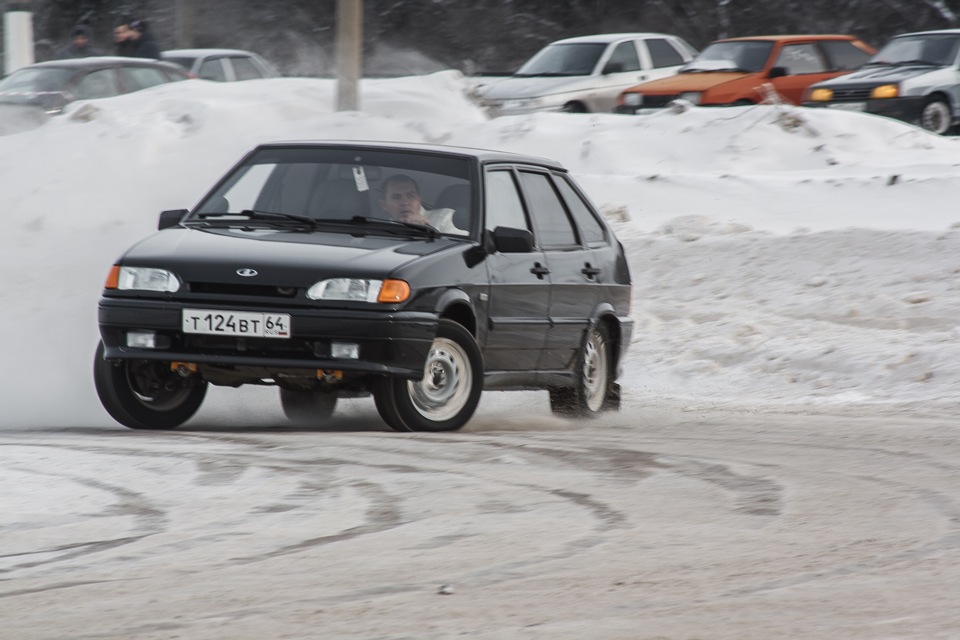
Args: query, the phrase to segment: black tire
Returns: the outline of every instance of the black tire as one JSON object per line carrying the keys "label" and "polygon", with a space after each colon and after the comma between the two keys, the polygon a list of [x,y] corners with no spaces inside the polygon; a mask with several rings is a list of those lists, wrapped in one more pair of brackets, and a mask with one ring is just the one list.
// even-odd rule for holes
{"label": "black tire", "polygon": [[394,378],[385,378],[374,389],[376,405],[382,418],[393,430],[439,432],[459,429],[471,418],[479,402],[483,384],[482,356],[473,336],[459,324],[443,319],[440,324],[425,366],[423,379],[416,381]]}
{"label": "black tire", "polygon": [[163,430],[176,428],[192,417],[200,407],[207,390],[207,382],[183,378],[169,368],[169,363],[140,360],[123,361],[119,364],[112,364],[103,359],[104,348],[101,342],[96,351],[94,367],[94,381],[98,396],[105,410],[119,423],[129,428]]}
{"label": "black tire", "polygon": [[588,111],[586,107],[582,103],[576,102],[571,102],[566,104],[562,108],[562,112],[569,113],[587,113]]}
{"label": "black tire", "polygon": [[920,123],[923,128],[933,133],[940,135],[945,135],[950,132],[953,126],[952,111],[947,99],[936,97],[927,101],[923,108],[920,118]]}
{"label": "black tire", "polygon": [[556,415],[569,418],[592,418],[598,416],[602,411],[612,383],[612,364],[609,333],[604,324],[598,324],[588,335],[579,354],[574,387],[556,387],[549,389],[551,411]]}
{"label": "black tire", "polygon": [[280,388],[280,395],[281,404],[285,415],[290,421],[299,426],[312,427],[319,427],[324,425],[334,413],[338,398],[336,393],[332,392],[293,390]]}

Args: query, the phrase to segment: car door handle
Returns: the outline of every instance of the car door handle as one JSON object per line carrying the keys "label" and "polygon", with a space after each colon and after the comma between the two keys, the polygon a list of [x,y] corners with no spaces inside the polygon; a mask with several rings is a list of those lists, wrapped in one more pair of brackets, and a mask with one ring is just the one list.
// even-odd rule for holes
{"label": "car door handle", "polygon": [[538,262],[536,262],[530,270],[530,272],[536,275],[538,279],[542,280],[544,276],[550,273],[549,269]]}
{"label": "car door handle", "polygon": [[589,279],[593,279],[601,273],[601,269],[594,267],[589,263],[585,263],[584,268],[580,271]]}

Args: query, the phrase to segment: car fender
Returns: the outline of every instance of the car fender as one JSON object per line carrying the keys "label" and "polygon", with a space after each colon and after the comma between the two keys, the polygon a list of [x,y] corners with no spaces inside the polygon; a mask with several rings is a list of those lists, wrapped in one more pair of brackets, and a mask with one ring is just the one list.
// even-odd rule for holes
{"label": "car fender", "polygon": [[477,334],[478,325],[477,314],[473,301],[467,293],[461,289],[455,288],[450,288],[443,291],[437,299],[435,307],[438,317],[447,317],[464,326],[476,338],[480,338]]}
{"label": "car fender", "polygon": [[632,337],[634,321],[629,315],[625,316],[618,315],[616,308],[608,302],[602,302],[594,308],[588,320],[587,330],[584,335],[584,342],[589,332],[602,322],[606,322],[611,328],[611,339],[614,343],[612,354],[615,359],[615,378],[619,378],[622,371],[622,364]]}

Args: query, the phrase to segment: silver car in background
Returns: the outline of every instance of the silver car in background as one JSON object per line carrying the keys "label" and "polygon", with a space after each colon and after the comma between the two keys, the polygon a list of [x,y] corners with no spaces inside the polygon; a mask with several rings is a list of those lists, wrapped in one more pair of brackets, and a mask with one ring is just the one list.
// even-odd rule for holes
{"label": "silver car in background", "polygon": [[613,111],[617,97],[621,91],[638,83],[673,75],[696,55],[697,50],[677,36],[658,33],[620,33],[576,37],[557,41],[543,48],[511,76],[475,86],[475,97],[491,116],[516,115],[540,111],[580,113]]}
{"label": "silver car in background", "polygon": [[211,81],[228,82],[262,78],[273,78],[281,75],[270,63],[256,53],[232,49],[180,49],[161,52],[162,59],[180,65],[189,72],[192,77]]}

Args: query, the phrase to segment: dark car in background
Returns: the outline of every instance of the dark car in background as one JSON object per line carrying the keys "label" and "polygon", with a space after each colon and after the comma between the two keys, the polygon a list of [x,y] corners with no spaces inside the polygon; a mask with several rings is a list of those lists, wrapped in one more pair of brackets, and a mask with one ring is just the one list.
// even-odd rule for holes
{"label": "dark car in background", "polygon": [[20,68],[0,80],[0,104],[35,108],[51,115],[60,113],[67,104],[77,100],[101,99],[126,94],[162,84],[189,79],[189,75],[178,65],[155,60],[121,57],[88,57],[43,62]]}
{"label": "dark car in background", "polygon": [[267,61],[256,53],[233,49],[201,49],[189,49],[169,50],[161,53],[162,59],[179,65],[188,71],[192,77],[212,81],[229,82],[263,78],[279,77],[280,73]]}
{"label": "dark car in background", "polygon": [[[171,429],[188,420],[199,409],[209,384],[236,387],[249,384],[276,386],[285,415],[300,424],[321,425],[330,420],[339,398],[372,395],[383,421],[398,431],[441,431],[461,428],[473,414],[483,389],[546,389],[554,413],[585,418],[619,406],[617,377],[632,334],[630,274],[622,245],[565,169],[553,161],[509,153],[438,146],[339,142],[262,144],[245,157],[192,209],[161,212],[158,232],[133,246],[112,266],[99,305],[100,344],[95,358],[94,378],[100,401],[113,418],[130,428]],[[453,223],[444,229],[389,217],[387,192],[420,201],[424,211]]]}
{"label": "dark car in background", "polygon": [[885,45],[857,72],[832,80],[811,85],[804,98],[804,106],[840,109],[882,115],[918,125],[936,134],[948,134],[960,120],[960,28],[902,34],[895,37]]}

